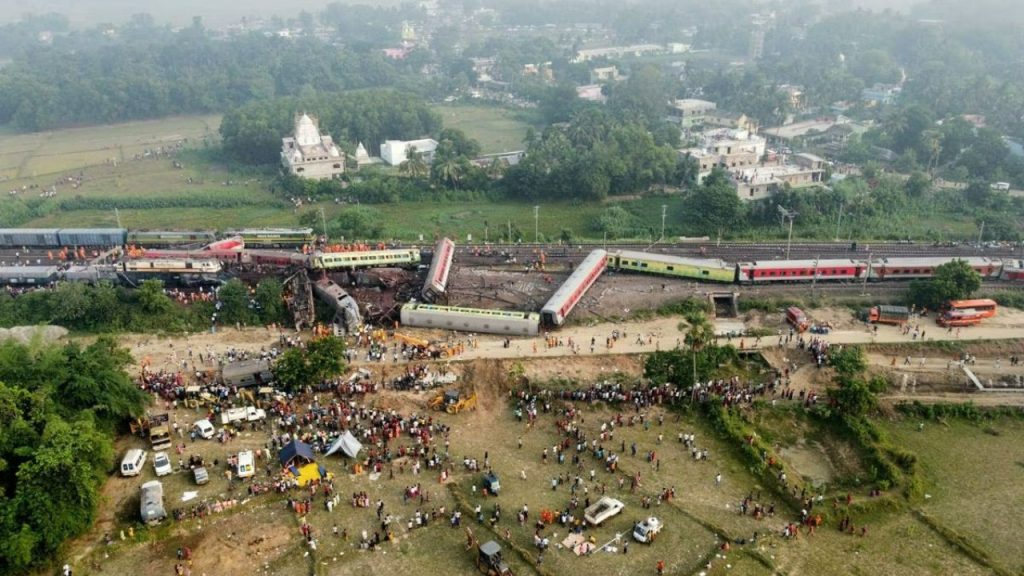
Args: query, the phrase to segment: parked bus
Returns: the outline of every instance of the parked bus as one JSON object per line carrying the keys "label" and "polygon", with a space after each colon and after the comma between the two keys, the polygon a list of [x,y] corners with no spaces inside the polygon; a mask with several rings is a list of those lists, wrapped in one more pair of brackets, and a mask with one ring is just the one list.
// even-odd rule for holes
{"label": "parked bus", "polygon": [[990,318],[996,316],[997,304],[994,300],[988,299],[975,299],[971,300],[955,300],[948,302],[947,311],[961,311],[972,310],[976,312],[979,317],[984,318]]}

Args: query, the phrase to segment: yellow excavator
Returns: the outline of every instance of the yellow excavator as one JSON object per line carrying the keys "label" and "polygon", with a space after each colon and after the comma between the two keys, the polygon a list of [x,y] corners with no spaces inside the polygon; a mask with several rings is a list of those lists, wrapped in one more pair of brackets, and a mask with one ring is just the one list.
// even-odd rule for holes
{"label": "yellow excavator", "polygon": [[467,397],[462,397],[458,390],[448,390],[432,399],[429,403],[430,408],[437,411],[444,411],[450,414],[457,414],[462,411],[475,409],[477,402],[477,396],[475,392]]}

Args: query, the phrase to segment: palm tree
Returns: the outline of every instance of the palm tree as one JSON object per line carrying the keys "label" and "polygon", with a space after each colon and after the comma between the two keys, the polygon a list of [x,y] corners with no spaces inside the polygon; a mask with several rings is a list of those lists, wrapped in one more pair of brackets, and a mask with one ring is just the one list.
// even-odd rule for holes
{"label": "palm tree", "polygon": [[495,157],[487,168],[487,175],[493,179],[499,179],[504,175],[509,166],[506,160]]}
{"label": "palm tree", "polygon": [[[685,343],[689,346],[691,350],[693,371],[693,384],[697,384],[697,377],[696,358],[697,352],[705,347],[714,343],[715,339],[715,335],[714,328],[705,316],[701,315],[700,317],[692,319],[684,338]],[[680,329],[683,329],[684,324],[680,323]]]}
{"label": "palm tree", "polygon": [[459,188],[463,174],[463,167],[457,158],[451,157],[447,158],[438,158],[432,166],[434,179],[452,188]]}
{"label": "palm tree", "polygon": [[401,174],[412,178],[419,179],[424,178],[429,175],[430,168],[423,159],[422,154],[417,151],[413,150],[408,156],[407,160],[400,165],[399,170]]}

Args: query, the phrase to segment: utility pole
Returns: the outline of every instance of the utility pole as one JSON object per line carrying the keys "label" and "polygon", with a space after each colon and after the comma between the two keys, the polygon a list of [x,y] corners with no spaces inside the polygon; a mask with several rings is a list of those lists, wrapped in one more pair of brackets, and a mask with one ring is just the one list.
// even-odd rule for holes
{"label": "utility pole", "polygon": [[659,242],[664,240],[665,226],[667,211],[667,205],[664,204],[660,206],[662,210],[661,213],[661,234],[659,238]]}
{"label": "utility pole", "polygon": [[834,237],[837,242],[840,240],[840,235],[839,237],[841,223],[843,215],[843,211],[845,207],[845,203],[841,204],[838,218],[837,223],[835,235]]}
{"label": "utility pole", "polygon": [[979,248],[981,245],[985,226],[985,222],[983,220],[981,223],[978,241]]}
{"label": "utility pole", "polygon": [[867,290],[866,290],[868,278],[870,276],[872,267],[872,254],[869,252],[867,260],[867,268],[864,273],[862,288],[862,295],[867,295]]}
{"label": "utility pole", "polygon": [[118,209],[115,207],[114,209],[116,222],[118,227],[121,228],[123,227],[120,218]]}
{"label": "utility pole", "polygon": [[796,212],[785,208],[780,205],[777,208],[784,223],[787,218],[789,221],[789,228],[786,252],[786,259],[790,259],[790,253],[794,219],[799,214]]}
{"label": "utility pole", "polygon": [[328,238],[327,232],[325,214],[323,207],[321,206],[319,209],[319,213],[321,217],[322,229],[324,240],[326,244],[327,236]]}
{"label": "utility pole", "polygon": [[820,255],[815,256],[814,266],[812,280],[811,293],[813,299],[815,295],[816,280],[818,275],[818,270]]}
{"label": "utility pole", "polygon": [[508,241],[511,246],[513,243],[512,238],[511,225],[510,220],[509,218],[507,222],[508,232]]}
{"label": "utility pole", "polygon": [[539,205],[535,205],[533,208],[534,213],[535,225],[535,244],[539,244]]}

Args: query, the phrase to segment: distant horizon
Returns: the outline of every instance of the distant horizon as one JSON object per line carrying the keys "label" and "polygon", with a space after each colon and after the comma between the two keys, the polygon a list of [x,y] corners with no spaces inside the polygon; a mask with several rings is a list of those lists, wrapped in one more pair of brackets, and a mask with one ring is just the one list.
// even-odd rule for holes
{"label": "distant horizon", "polygon": [[[303,10],[316,14],[332,3],[390,6],[402,4],[402,0],[294,0],[286,6],[275,0],[249,0],[244,3],[222,3],[206,0],[152,0],[143,4],[129,0],[0,0],[0,25],[20,21],[25,14],[39,15],[54,12],[66,15],[73,27],[89,27],[104,23],[118,25],[128,21],[133,14],[149,13],[159,25],[167,24],[178,27],[190,24],[194,16],[201,16],[207,25],[217,27],[238,23],[244,18],[267,18],[278,16],[285,19],[294,18]],[[913,5],[925,3],[921,0],[849,0],[846,8],[866,8],[876,12],[891,9],[904,13]],[[823,4],[830,4],[829,0],[821,0]]]}

